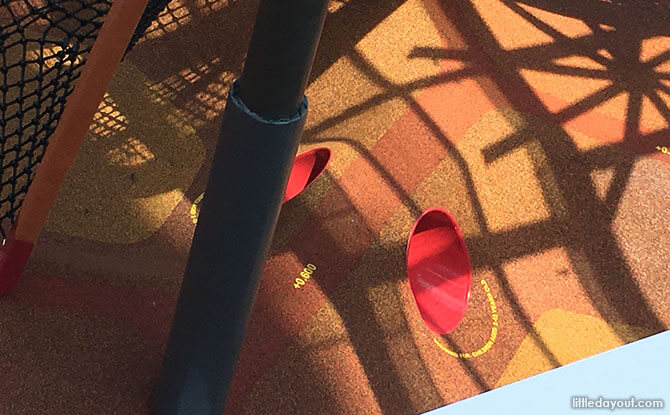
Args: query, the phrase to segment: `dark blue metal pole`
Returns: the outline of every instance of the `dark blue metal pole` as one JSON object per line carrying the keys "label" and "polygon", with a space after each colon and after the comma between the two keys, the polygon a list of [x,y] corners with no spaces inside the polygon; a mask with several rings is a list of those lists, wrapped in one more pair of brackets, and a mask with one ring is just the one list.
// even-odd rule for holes
{"label": "dark blue metal pole", "polygon": [[327,10],[327,0],[261,0],[244,71],[241,78],[231,89],[224,115],[221,134],[215,153],[187,265],[158,384],[153,397],[152,409],[155,414],[222,414],[253,303],[276,224],[286,185],[305,121],[307,104],[304,93]]}

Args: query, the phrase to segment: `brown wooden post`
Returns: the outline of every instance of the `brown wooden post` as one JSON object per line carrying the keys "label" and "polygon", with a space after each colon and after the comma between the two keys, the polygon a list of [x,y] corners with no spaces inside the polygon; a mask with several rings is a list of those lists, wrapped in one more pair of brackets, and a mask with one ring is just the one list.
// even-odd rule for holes
{"label": "brown wooden post", "polygon": [[129,42],[149,0],[114,0],[103,22],[102,26],[85,64],[64,109],[56,129],[50,138],[49,143],[20,209],[15,229],[11,230],[6,241],[0,249],[0,296],[15,286],[48,215],[50,209],[71,166],[115,71],[120,63]]}

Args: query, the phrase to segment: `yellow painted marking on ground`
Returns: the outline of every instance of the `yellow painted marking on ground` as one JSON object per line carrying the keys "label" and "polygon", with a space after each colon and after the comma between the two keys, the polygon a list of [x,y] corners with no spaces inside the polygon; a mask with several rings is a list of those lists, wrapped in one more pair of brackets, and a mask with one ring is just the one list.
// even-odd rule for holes
{"label": "yellow painted marking on ground", "polygon": [[489,339],[484,346],[474,352],[458,353],[449,349],[438,341],[437,337],[433,339],[437,346],[446,353],[454,357],[467,359],[479,356],[490,350],[495,342],[498,332],[499,321],[497,309],[493,295],[485,279],[482,279],[481,282],[488,299],[491,311],[492,325],[491,331]]}
{"label": "yellow painted marking on ground", "polygon": [[45,227],[46,231],[97,241],[120,244],[131,244],[146,240],[161,228],[179,203],[183,203],[184,192],[189,189],[204,160],[205,150],[202,141],[193,128],[183,121],[179,110],[170,102],[160,105],[151,100],[150,81],[139,69],[127,60],[118,68],[108,89],[108,96],[100,106],[101,112],[89,130],[55,202]]}
{"label": "yellow painted marking on ground", "polygon": [[194,224],[197,224],[197,206],[202,200],[204,196],[204,193],[202,193],[194,200],[190,209],[190,216]]}
{"label": "yellow painted marking on ground", "polygon": [[306,284],[307,280],[311,278],[312,274],[317,268],[316,266],[310,263],[304,268],[303,269],[300,274],[301,277],[295,278],[293,286],[297,289]]}

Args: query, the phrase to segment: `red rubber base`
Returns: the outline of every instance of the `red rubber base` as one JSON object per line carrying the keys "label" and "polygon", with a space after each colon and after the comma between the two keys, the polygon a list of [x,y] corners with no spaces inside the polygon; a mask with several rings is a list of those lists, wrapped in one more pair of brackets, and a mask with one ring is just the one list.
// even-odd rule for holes
{"label": "red rubber base", "polygon": [[4,245],[0,247],[0,296],[1,296],[12,290],[16,285],[33,248],[34,244],[15,239],[15,225],[10,231]]}
{"label": "red rubber base", "polygon": [[407,270],[410,286],[422,318],[429,328],[437,334],[446,334],[454,330],[463,318],[469,299],[472,276],[469,255],[460,229],[449,213],[440,208],[430,208],[417,219],[410,234],[407,250]]}
{"label": "red rubber base", "polygon": [[299,194],[315,180],[317,179],[326,168],[331,158],[331,151],[327,148],[317,148],[301,154],[296,157],[289,178],[283,202],[285,203]]}

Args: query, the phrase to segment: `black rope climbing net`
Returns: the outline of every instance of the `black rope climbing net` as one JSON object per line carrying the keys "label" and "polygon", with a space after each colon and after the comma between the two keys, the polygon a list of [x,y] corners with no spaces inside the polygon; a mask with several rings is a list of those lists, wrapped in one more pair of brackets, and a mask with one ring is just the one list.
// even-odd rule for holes
{"label": "black rope climbing net", "polygon": [[[48,144],[50,136],[55,130],[67,101],[111,5],[111,0],[0,0],[0,235],[3,242],[6,238],[9,230],[16,220],[17,214]],[[150,0],[128,46],[127,52],[133,47],[167,5],[170,0]]]}
{"label": "black rope climbing net", "polygon": [[0,79],[0,233],[5,240],[9,227],[13,224],[24,197],[43,155],[51,135],[55,129],[65,106],[68,95],[73,91],[74,86],[111,4],[111,0],[2,0],[0,4]]}

